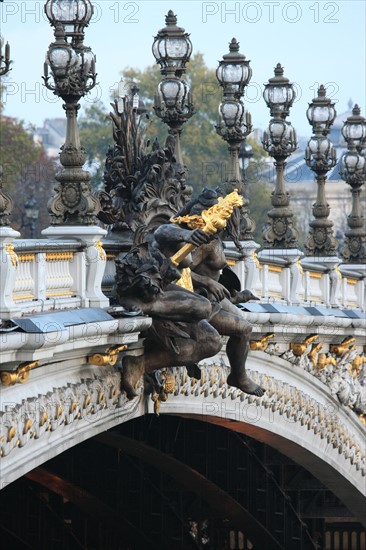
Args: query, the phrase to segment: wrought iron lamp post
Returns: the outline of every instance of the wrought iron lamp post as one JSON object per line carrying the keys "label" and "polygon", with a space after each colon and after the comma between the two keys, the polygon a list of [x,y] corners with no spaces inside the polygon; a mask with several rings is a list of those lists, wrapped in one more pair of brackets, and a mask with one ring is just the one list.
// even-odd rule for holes
{"label": "wrought iron lamp post", "polygon": [[178,164],[183,167],[183,161],[180,143],[180,138],[183,124],[189,120],[194,111],[192,97],[188,84],[181,78],[184,73],[192,51],[192,45],[188,35],[183,28],[177,26],[177,16],[170,10],[166,17],[166,27],[160,30],[154,40],[152,50],[156,61],[160,66],[161,74],[165,77],[160,83],[154,99],[154,110],[158,117],[169,126],[169,134],[175,138],[175,156]]}
{"label": "wrought iron lamp post", "polygon": [[[3,190],[2,176],[3,172],[2,166],[0,164],[0,227],[9,226],[10,220],[10,216],[13,209],[13,201]],[[4,40],[2,36],[0,36],[0,77],[6,75],[10,70],[11,61],[10,58],[10,48],[9,43],[6,43],[4,53],[3,55]]]}
{"label": "wrought iron lamp post", "polygon": [[252,73],[248,60],[239,51],[239,44],[234,37],[229,44],[229,53],[223,56],[216,71],[217,78],[223,89],[223,99],[219,107],[219,119],[216,129],[217,133],[227,142],[230,155],[229,171],[226,181],[226,192],[230,193],[235,187],[244,198],[243,206],[237,210],[240,217],[238,240],[252,240],[252,233],[255,228],[255,222],[248,216],[248,201],[246,197],[244,174],[240,169],[239,152],[247,137],[252,130],[251,117],[250,113],[244,109],[244,105],[241,99],[250,80]]}
{"label": "wrought iron lamp post", "polygon": [[243,174],[244,182],[245,180],[245,174],[246,170],[249,166],[250,160],[253,156],[253,149],[251,145],[247,144],[243,141],[240,146],[238,155],[240,168]]}
{"label": "wrought iron lamp post", "polygon": [[322,84],[318,91],[318,95],[309,106],[307,113],[307,117],[313,128],[313,135],[309,141],[305,154],[305,158],[307,165],[316,173],[317,187],[317,199],[313,206],[313,214],[315,219],[310,222],[310,229],[305,247],[309,256],[320,257],[335,257],[337,254],[337,241],[333,234],[333,223],[329,218],[330,208],[326,201],[325,190],[325,184],[327,173],[336,163],[336,151],[327,136],[334,121],[336,114],[334,106],[330,99],[326,98],[326,90]]}
{"label": "wrought iron lamp post", "polygon": [[27,221],[27,227],[29,227],[31,235],[33,239],[37,220],[38,220],[39,216],[39,206],[34,196],[32,194],[27,200],[24,205],[25,217]]}
{"label": "wrought iron lamp post", "polygon": [[271,200],[273,208],[267,213],[270,219],[268,227],[264,230],[264,239],[267,248],[284,250],[297,248],[298,231],[293,226],[293,213],[290,206],[289,193],[285,191],[284,171],[287,159],[297,147],[296,133],[290,122],[286,121],[287,116],[296,96],[292,85],[284,75],[283,67],[278,63],[274,71],[275,76],[270,78],[264,89],[263,96],[272,116],[268,128],[264,133],[262,142],[265,150],[275,159],[276,175],[276,183]]}
{"label": "wrought iron lamp post", "polygon": [[[90,0],[48,0],[45,6],[45,11],[51,25],[55,27],[55,41],[49,46],[44,67],[44,77],[45,86],[63,99],[67,120],[67,129],[65,145],[61,148],[60,159],[63,169],[55,176],[60,185],[56,188],[57,194],[50,200],[48,207],[53,225],[93,225],[96,221],[96,216],[100,209],[99,201],[92,194],[90,184],[90,173],[82,169],[87,157],[84,149],[81,145],[77,123],[77,115],[80,107],[79,101],[96,85],[95,56],[89,47],[84,45],[84,29],[89,23],[93,12],[93,8]],[[52,79],[49,75],[50,68]]]}
{"label": "wrought iron lamp post", "polygon": [[366,119],[362,117],[358,105],[355,105],[352,112],[352,116],[348,117],[342,129],[342,134],[348,146],[348,152],[342,157],[341,172],[341,176],[351,188],[352,198],[352,210],[348,217],[348,225],[350,229],[345,234],[346,238],[345,246],[342,251],[342,255],[346,263],[355,264],[364,264],[366,261],[366,233],[364,225],[364,218],[361,212],[361,206],[360,201],[361,189],[365,182],[366,178],[366,160],[362,152],[366,144]]}

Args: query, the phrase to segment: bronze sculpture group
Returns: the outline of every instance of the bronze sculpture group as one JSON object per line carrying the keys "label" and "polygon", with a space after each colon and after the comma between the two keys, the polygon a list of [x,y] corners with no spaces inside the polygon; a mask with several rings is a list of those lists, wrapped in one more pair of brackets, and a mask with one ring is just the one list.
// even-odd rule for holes
{"label": "bronze sculpture group", "polygon": [[[102,219],[114,219],[112,231],[122,239],[130,241],[130,251],[121,254],[116,263],[115,299],[126,309],[137,309],[152,318],[152,325],[145,335],[143,355],[126,355],[122,361],[122,386],[130,400],[137,395],[136,388],[141,376],[167,368],[185,366],[191,376],[200,377],[200,371],[197,365],[201,360],[217,355],[222,346],[222,336],[228,337],[226,351],[231,369],[227,382],[247,393],[261,396],[265,391],[248,377],[245,367],[252,328],[235,304],[257,298],[249,291],[240,292],[235,274],[224,275],[228,271],[222,238],[224,228],[235,208],[241,204],[241,199],[235,192],[222,199],[215,190],[205,189],[196,200],[188,200],[191,190],[185,183],[184,168],[174,158],[174,140],[169,136],[164,149],[154,142],[151,153],[147,153],[139,134],[139,130],[131,112],[129,122],[129,137],[123,131],[123,119],[128,117],[128,110],[119,115],[116,104],[113,115],[115,146],[108,153],[105,177],[106,188],[110,197],[108,211],[101,214]],[[134,173],[131,173],[131,158],[128,165],[123,151],[128,139],[134,143],[135,158],[133,159]]]}

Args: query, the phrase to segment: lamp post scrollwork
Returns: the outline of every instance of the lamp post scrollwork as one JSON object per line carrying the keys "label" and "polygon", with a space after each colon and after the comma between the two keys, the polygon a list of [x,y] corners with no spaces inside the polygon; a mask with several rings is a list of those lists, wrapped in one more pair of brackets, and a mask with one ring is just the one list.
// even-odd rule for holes
{"label": "lamp post scrollwork", "polygon": [[44,82],[46,87],[63,99],[67,120],[67,127],[65,144],[61,147],[60,160],[63,169],[55,176],[59,184],[56,189],[57,194],[49,202],[48,206],[53,225],[92,225],[96,223],[96,216],[100,209],[100,204],[97,198],[92,195],[90,184],[90,173],[82,169],[87,157],[85,150],[81,145],[77,123],[77,115],[80,108],[79,100],[96,86],[95,56],[89,47],[84,45],[84,29],[89,23],[93,10],[90,0],[73,0],[66,3],[59,0],[48,0],[45,7],[45,11],[51,25],[55,27],[55,41],[49,46],[44,67]]}
{"label": "lamp post scrollwork", "polygon": [[177,18],[171,9],[165,18],[166,26],[158,32],[152,47],[153,55],[160,66],[161,74],[165,77],[159,84],[154,100],[154,110],[156,114],[169,128],[169,134],[175,138],[175,156],[180,167],[184,166],[180,143],[180,138],[183,124],[189,120],[194,112],[192,96],[188,84],[182,78],[186,70],[186,65],[189,61],[192,51],[192,45],[188,35],[183,28],[177,26]]}
{"label": "lamp post scrollwork", "polygon": [[345,234],[345,246],[342,251],[342,255],[346,263],[353,264],[362,264],[366,262],[366,233],[364,224],[365,222],[361,212],[361,189],[365,182],[366,178],[366,160],[362,152],[366,144],[366,119],[362,117],[358,105],[354,106],[351,116],[347,118],[342,129],[343,136],[347,144],[348,150],[343,156],[341,162],[341,176],[351,188],[352,198],[352,209],[347,219],[348,223],[349,229]]}
{"label": "lamp post scrollwork", "polygon": [[325,190],[325,183],[328,171],[336,165],[336,151],[327,136],[334,121],[336,114],[334,104],[326,96],[326,90],[322,84],[318,90],[318,95],[309,106],[307,113],[308,122],[313,126],[313,134],[308,143],[305,154],[305,158],[307,165],[316,173],[317,189],[317,196],[316,201],[313,206],[313,214],[315,219],[310,222],[310,229],[305,247],[307,251],[308,256],[321,257],[335,257],[337,254],[337,248],[338,244],[333,234],[333,222],[329,219],[330,209],[329,205],[326,201]]}
{"label": "lamp post scrollwork", "polygon": [[268,128],[263,135],[263,148],[275,159],[276,177],[276,182],[271,200],[273,208],[268,213],[269,223],[263,234],[266,247],[273,249],[295,249],[298,245],[298,232],[292,223],[293,213],[290,205],[289,194],[285,189],[284,171],[286,164],[286,159],[297,149],[297,140],[296,133],[290,122],[286,121],[287,116],[296,96],[293,86],[284,75],[283,67],[278,63],[274,71],[275,76],[270,78],[264,89],[263,96],[272,116]]}
{"label": "lamp post scrollwork", "polygon": [[235,212],[239,218],[237,241],[243,240],[248,241],[252,240],[256,222],[249,216],[248,209],[249,202],[246,196],[246,183],[244,179],[244,172],[240,171],[239,152],[241,147],[245,146],[245,140],[252,130],[252,122],[250,113],[244,109],[244,105],[241,99],[250,80],[252,73],[248,60],[239,51],[239,44],[234,37],[229,44],[229,53],[224,55],[216,71],[218,81],[223,90],[223,99],[219,107],[219,119],[216,128],[217,133],[223,140],[227,142],[230,155],[229,168],[225,184],[227,194],[237,189],[243,198],[243,205],[236,208],[233,218],[235,220]]}

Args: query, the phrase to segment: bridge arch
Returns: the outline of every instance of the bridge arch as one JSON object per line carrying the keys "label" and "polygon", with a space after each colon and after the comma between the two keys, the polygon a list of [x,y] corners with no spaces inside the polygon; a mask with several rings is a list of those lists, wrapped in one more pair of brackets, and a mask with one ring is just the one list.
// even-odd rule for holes
{"label": "bridge arch", "polygon": [[[365,482],[366,477],[362,427],[357,415],[340,404],[325,385],[303,369],[282,358],[262,352],[250,353],[248,364],[251,377],[268,389],[262,398],[249,396],[226,384],[228,369],[226,355],[220,355],[210,362],[203,362],[201,380],[189,378],[185,369],[173,369],[176,390],[161,405],[160,414],[190,417],[246,434],[273,447],[310,471],[342,501],[364,525]],[[19,385],[15,388],[5,388],[1,395],[5,411],[2,418],[2,431],[0,439],[2,478],[4,486],[71,447],[113,427],[153,411],[154,405],[150,397],[140,396],[129,402],[120,391],[120,374],[113,366],[97,367],[74,362],[64,363],[62,372],[57,371],[57,366],[49,366],[47,373],[34,371],[26,387]]]}

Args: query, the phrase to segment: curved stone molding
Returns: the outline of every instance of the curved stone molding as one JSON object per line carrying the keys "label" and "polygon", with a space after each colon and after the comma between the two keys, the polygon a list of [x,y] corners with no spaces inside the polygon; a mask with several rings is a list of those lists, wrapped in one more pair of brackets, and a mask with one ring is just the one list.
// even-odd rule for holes
{"label": "curved stone molding", "polygon": [[[305,354],[299,358],[287,352],[287,358],[275,356],[276,344],[270,343],[265,351],[251,352],[248,359],[249,373],[253,380],[267,389],[265,395],[260,398],[246,394],[236,388],[227,385],[226,381],[229,370],[226,356],[222,354],[201,364],[201,380],[189,378],[184,368],[171,369],[174,377],[169,385],[168,400],[161,399],[159,412],[189,416],[220,424],[266,442],[307,468],[339,496],[355,515],[359,515],[361,488],[365,486],[366,469],[365,428],[352,410],[341,405],[334,395],[338,395],[332,385],[328,387],[304,367]],[[2,487],[69,448],[118,424],[153,411],[155,402],[144,398],[141,384],[140,395],[130,402],[120,390],[120,373],[112,366],[97,366],[85,363],[85,358],[69,358],[60,365],[56,363],[32,370],[27,384],[2,388],[0,408],[0,463]],[[340,358],[339,365],[348,365],[353,356],[351,351]]]}
{"label": "curved stone molding", "polygon": [[[177,414],[215,423],[246,434],[274,447],[308,469],[335,493],[357,517],[362,518],[366,493],[364,489],[366,473],[365,428],[353,412],[341,406],[328,389],[311,375],[295,365],[277,356],[269,361],[268,354],[261,351],[250,355],[248,361],[250,378],[267,389],[266,394],[261,398],[248,395],[226,384],[226,378],[229,371],[224,355],[216,364],[205,362],[201,368],[202,380],[190,379],[184,369],[174,369],[176,380],[174,394],[161,404],[160,414]],[[148,412],[153,412],[153,403],[150,399]]]}
{"label": "curved stone molding", "polygon": [[36,376],[26,387],[18,386],[16,394],[13,388],[3,388],[1,394],[0,431],[0,455],[1,489],[5,486],[34,468],[56,456],[67,449],[93,436],[129,419],[139,416],[145,412],[145,402],[141,385],[140,395],[130,402],[120,390],[121,377],[119,372],[111,366],[98,367],[89,365],[76,365],[74,360],[64,367],[62,374],[58,373],[54,367],[47,367],[47,373],[42,369],[43,376]]}
{"label": "curved stone molding", "polygon": [[329,394],[329,402],[318,401],[312,396],[300,390],[295,386],[271,376],[255,371],[248,371],[251,378],[258,384],[266,388],[266,393],[262,398],[246,394],[237,388],[227,385],[226,380],[229,370],[224,363],[220,364],[202,367],[203,374],[201,380],[191,379],[183,369],[175,369],[176,384],[174,395],[183,395],[187,397],[201,397],[224,401],[225,400],[251,404],[284,416],[291,422],[305,426],[321,439],[325,439],[357,469],[361,471],[362,476],[366,477],[366,452],[362,440],[342,420],[341,415],[335,412],[336,408]]}
{"label": "curved stone molding", "polygon": [[[307,351],[300,355],[296,355],[291,349],[281,354],[282,358],[303,369],[321,381],[330,391],[332,395],[336,395],[342,405],[349,407],[359,414],[366,415],[366,357],[365,353],[360,354],[357,349],[347,349],[339,356],[335,352],[322,353],[322,344],[315,343],[307,347]],[[275,355],[276,351],[274,347],[268,346],[266,353],[270,355]],[[336,348],[342,346],[333,346]]]}

